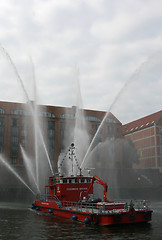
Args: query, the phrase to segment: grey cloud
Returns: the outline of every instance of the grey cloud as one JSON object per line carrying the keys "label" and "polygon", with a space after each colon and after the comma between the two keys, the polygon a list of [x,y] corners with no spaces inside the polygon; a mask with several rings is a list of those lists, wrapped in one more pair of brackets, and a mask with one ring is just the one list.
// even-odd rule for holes
{"label": "grey cloud", "polygon": [[[41,103],[53,105],[57,105],[68,106],[75,105],[74,88],[75,79],[74,68],[75,63],[79,63],[81,87],[83,98],[83,104],[85,108],[107,110],[117,96],[125,82],[128,80],[145,59],[152,54],[161,50],[162,34],[161,25],[161,9],[162,5],[161,1],[156,0],[144,1],[136,1],[133,3],[129,1],[86,0],[82,1],[71,0],[53,1],[34,0],[28,1],[11,1],[7,0],[0,4],[1,11],[0,16],[0,40],[3,45],[8,51],[21,75],[25,85],[27,86],[31,77],[31,69],[29,65],[28,56],[32,57],[34,64],[39,94],[41,97]],[[130,87],[128,91],[124,92],[120,99],[113,108],[115,114],[125,121],[134,117],[139,113],[145,113],[156,110],[161,107],[161,94],[159,90],[161,86],[161,59],[155,59],[156,64],[150,63],[149,71],[144,73],[136,78],[137,84],[136,88]],[[1,88],[1,98],[9,86],[11,77],[7,74],[8,65],[0,73],[1,79],[8,79],[7,85],[1,80],[0,84]],[[14,89],[10,89],[9,95],[13,100],[15,96]],[[137,107],[132,109],[129,100],[132,95],[132,104]],[[149,105],[145,103],[152,98]],[[4,97],[7,101],[7,96],[5,93]],[[145,85],[147,85],[147,91],[145,91]]]}

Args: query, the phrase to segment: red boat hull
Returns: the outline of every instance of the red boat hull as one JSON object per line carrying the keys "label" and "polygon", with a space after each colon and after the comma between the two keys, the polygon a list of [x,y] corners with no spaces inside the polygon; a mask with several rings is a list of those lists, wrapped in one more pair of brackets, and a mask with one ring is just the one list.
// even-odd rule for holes
{"label": "red boat hull", "polygon": [[63,217],[69,219],[74,219],[80,222],[82,222],[92,224],[96,224],[102,226],[114,225],[119,224],[139,223],[144,222],[148,222],[152,220],[152,210],[136,210],[132,207],[127,211],[121,210],[123,211],[119,211],[113,212],[115,211],[97,212],[90,212],[89,208],[83,211],[78,210],[78,211],[69,208],[68,209],[63,207],[59,208],[56,202],[51,202],[35,200],[34,207],[37,210],[42,211],[48,213],[52,213],[56,216]]}

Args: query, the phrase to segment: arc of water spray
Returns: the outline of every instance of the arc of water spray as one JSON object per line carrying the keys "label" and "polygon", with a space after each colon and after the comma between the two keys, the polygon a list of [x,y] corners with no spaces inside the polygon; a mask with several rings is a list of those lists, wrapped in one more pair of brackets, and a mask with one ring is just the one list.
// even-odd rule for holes
{"label": "arc of water spray", "polygon": [[150,58],[146,58],[148,59],[146,60],[137,68],[135,72],[132,76],[132,77],[127,80],[116,96],[108,111],[106,113],[95,134],[91,142],[85,155],[81,164],[81,168],[83,168],[83,165],[85,162],[94,142],[95,141],[97,136],[101,129],[108,115],[113,107],[120,97],[122,93],[130,82],[139,74],[141,70],[149,61],[151,57],[148,57]]}
{"label": "arc of water spray", "polygon": [[[31,107],[32,113],[34,116],[35,132],[36,141],[35,142],[36,159],[37,168],[36,166],[37,176],[37,182],[39,177],[38,166],[38,146],[37,148],[38,144],[37,145],[38,141],[38,137],[36,133],[36,128],[38,128],[38,130],[39,136],[43,145],[44,150],[47,158],[50,169],[51,169],[52,175],[54,175],[53,169],[51,163],[48,153],[46,145],[44,141],[42,133],[40,128],[39,125],[36,124],[37,122],[36,116],[38,116],[38,113],[34,114],[34,112],[33,108],[32,109]],[[30,56],[30,61],[32,66],[32,70],[34,85],[34,93],[36,100],[37,103],[37,98],[36,83],[35,74],[33,62],[31,57]],[[36,105],[35,103],[35,111],[37,110]]]}
{"label": "arc of water spray", "polygon": [[10,56],[3,46],[0,44],[0,47],[2,51],[1,51],[7,58],[11,64],[15,73],[16,76],[25,94],[26,99],[29,100],[28,93],[27,95],[27,91],[26,91],[20,76],[15,65]]}
{"label": "arc of water spray", "polygon": [[[37,183],[39,178],[38,163],[38,137],[36,133],[37,132],[36,130],[38,129],[38,133],[44,148],[45,152],[48,162],[50,169],[52,173],[53,176],[54,174],[53,169],[51,163],[48,153],[45,142],[44,141],[42,133],[40,128],[39,125],[35,124],[37,123],[37,119],[38,113],[34,114],[34,111],[32,107],[31,109],[32,113],[34,116],[35,132],[35,136],[36,140],[35,143],[36,159],[36,163],[37,167],[36,165],[37,177]],[[37,98],[36,83],[34,67],[34,65],[31,57],[30,56],[31,67],[32,65],[32,70],[34,85],[34,93],[36,100],[37,103]],[[37,110],[35,102],[34,101],[35,107],[35,111]]]}
{"label": "arc of water spray", "polygon": [[[27,92],[25,88],[22,80],[19,74],[15,65],[7,51],[1,46],[1,45],[0,43],[0,47],[2,51],[2,53],[4,53],[7,58],[8,59],[10,63],[13,68],[17,78],[25,94],[25,96],[27,100],[30,104],[29,103],[31,113],[34,115],[34,111],[32,105],[31,105],[29,97]],[[52,174],[54,175],[52,167],[47,151],[46,147],[45,150],[45,151],[47,158]],[[45,147],[45,144],[42,134],[40,134],[41,130],[40,132],[40,128],[39,131],[38,131],[40,135],[40,137],[43,142],[43,147]],[[38,172],[38,163],[37,165],[37,174]]]}
{"label": "arc of water spray", "polygon": [[[34,118],[34,131],[35,141],[34,139],[35,146],[35,150],[36,166],[36,171],[37,185],[39,182],[39,178],[38,163],[38,140],[37,129],[38,125],[35,123],[37,123],[37,119],[36,118],[38,117],[36,117],[38,113],[36,112],[37,113],[33,114]],[[33,80],[34,84],[34,95],[35,99],[34,104],[34,111],[32,112],[37,111],[37,107],[36,106],[35,101],[37,102],[36,84],[35,73],[33,62],[31,57],[30,56],[30,61],[32,69]]]}
{"label": "arc of water spray", "polygon": [[19,174],[15,172],[13,168],[8,164],[6,160],[5,161],[1,155],[0,156],[0,160],[7,168],[8,169],[14,174],[17,178],[18,179],[33,193],[35,196],[35,193],[27,184],[19,175]]}
{"label": "arc of water spray", "polygon": [[31,164],[32,163],[28,161],[28,158],[26,153],[23,147],[20,145],[21,151],[24,157],[24,159],[25,165],[33,180],[34,184],[35,184],[38,191],[40,194],[40,190],[37,183],[33,172],[33,168]]}

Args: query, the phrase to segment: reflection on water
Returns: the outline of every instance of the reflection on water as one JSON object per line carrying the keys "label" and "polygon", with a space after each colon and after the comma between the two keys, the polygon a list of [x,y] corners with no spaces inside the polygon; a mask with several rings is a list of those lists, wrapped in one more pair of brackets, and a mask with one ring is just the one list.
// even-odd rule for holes
{"label": "reflection on water", "polygon": [[112,239],[114,240],[119,239],[145,239],[162,240],[162,202],[154,202],[152,205],[154,211],[153,216],[153,221],[149,224],[127,225],[106,227],[90,226],[86,226],[81,223],[75,223],[69,220],[40,212],[36,212],[32,210],[27,206],[22,204],[0,203],[0,240],[6,239],[17,240],[21,239],[26,240],[26,239],[30,240],[55,239],[89,239],[87,240]]}

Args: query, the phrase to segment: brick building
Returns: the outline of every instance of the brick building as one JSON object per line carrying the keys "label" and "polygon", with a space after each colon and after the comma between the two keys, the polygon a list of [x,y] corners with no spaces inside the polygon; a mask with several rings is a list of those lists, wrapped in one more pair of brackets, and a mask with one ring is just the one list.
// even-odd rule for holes
{"label": "brick building", "polygon": [[[135,188],[141,188],[143,193],[143,188],[150,187],[147,181],[141,177],[141,169],[136,170],[132,169],[132,162],[137,162],[132,159],[136,157],[134,153],[134,146],[128,144],[124,139],[132,141],[137,149],[140,162],[133,167],[149,170],[148,174],[144,170],[144,175],[148,177],[153,183],[152,188],[159,187],[161,181],[161,177],[158,170],[162,168],[162,110],[151,115],[128,124],[122,126],[122,124],[114,115],[110,113],[107,118],[100,133],[97,138],[96,143],[102,142],[105,147],[104,151],[97,151],[93,156],[95,159],[93,167],[98,170],[97,174],[109,183],[109,190],[114,188],[115,194],[117,188],[121,188],[121,197],[123,192],[128,194],[128,188],[135,193]],[[17,103],[0,101],[0,152],[22,178],[28,183],[30,180],[26,174],[25,168],[20,146],[24,148],[31,160],[35,157],[35,147],[34,143],[35,139],[35,131],[33,121],[32,112],[29,106],[35,107],[33,102],[25,103]],[[50,160],[55,171],[60,153],[64,153],[67,143],[65,139],[70,136],[75,124],[77,110],[74,106],[70,108],[51,106],[46,106],[40,105],[38,117],[39,116],[41,132],[47,148]],[[21,199],[27,197],[29,192],[10,171],[0,164],[0,199],[7,199],[15,197],[19,193]],[[87,110],[83,110],[88,134],[91,140],[94,136],[102,120],[106,113],[102,111]],[[81,144],[84,143],[84,139],[80,139]],[[110,190],[111,194],[113,194],[113,190]],[[149,168],[152,168],[150,173]],[[44,154],[42,158],[44,161]]]}
{"label": "brick building", "polygon": [[157,112],[124,125],[123,126],[123,134],[126,140],[132,140],[137,150],[139,159],[139,164],[134,164],[134,168],[142,169],[146,169],[150,168],[155,169],[159,169],[162,173],[162,110],[161,110]]}
{"label": "brick building", "polygon": [[[34,144],[32,139],[34,138],[33,133],[34,133],[33,124],[31,117],[30,111],[27,110],[30,103],[26,104],[20,103],[6,102],[0,101],[0,152],[4,154],[10,163],[15,166],[23,166],[23,161],[20,148],[21,144],[31,156],[34,154]],[[69,108],[52,106],[39,106],[40,110],[39,118],[41,119],[41,127],[47,148],[52,165],[56,167],[59,154],[64,151],[65,145],[64,138],[70,133],[72,128],[74,128],[75,120],[76,107]],[[122,125],[118,119],[114,115],[110,113],[106,121],[100,134],[100,141],[104,141],[107,137],[111,139],[116,139],[122,137]],[[88,135],[92,138],[100,124],[106,112],[89,110],[84,110],[85,119],[87,123]]]}

